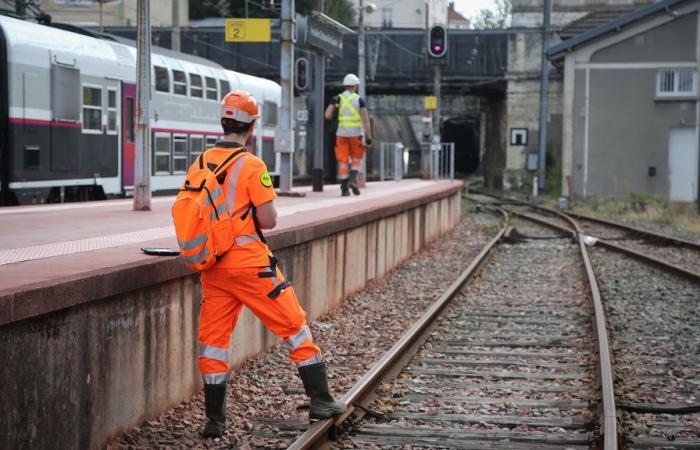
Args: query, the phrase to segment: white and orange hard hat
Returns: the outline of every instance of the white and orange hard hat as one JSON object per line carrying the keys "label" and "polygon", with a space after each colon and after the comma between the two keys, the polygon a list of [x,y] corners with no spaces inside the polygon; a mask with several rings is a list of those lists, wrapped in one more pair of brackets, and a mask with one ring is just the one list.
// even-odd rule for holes
{"label": "white and orange hard hat", "polygon": [[250,123],[259,118],[259,111],[257,102],[253,96],[248,92],[243,90],[235,90],[225,95],[221,102],[221,118],[227,118],[246,123]]}

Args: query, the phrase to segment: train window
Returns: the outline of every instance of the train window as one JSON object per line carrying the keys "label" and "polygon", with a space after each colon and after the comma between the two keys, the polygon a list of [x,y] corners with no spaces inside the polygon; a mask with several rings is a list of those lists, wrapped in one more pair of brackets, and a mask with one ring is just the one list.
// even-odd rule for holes
{"label": "train window", "polygon": [[219,140],[217,136],[207,136],[206,139],[206,149],[214,147],[218,141]]}
{"label": "train window", "polygon": [[[72,121],[76,122],[80,120],[81,107],[80,98],[80,93],[81,87],[79,75],[79,70],[55,65],[51,69],[51,96],[52,118],[58,120]],[[34,95],[36,93],[31,91],[31,86],[27,81],[28,72],[25,72],[25,93]],[[26,99],[34,97],[27,96]]]}
{"label": "train window", "polygon": [[167,68],[159,66],[154,66],[155,72],[155,87],[156,91],[165,92],[169,92],[170,88],[169,73]]}
{"label": "train window", "polygon": [[183,135],[173,135],[173,173],[178,174],[185,173],[187,169],[187,152],[188,148],[187,136]]}
{"label": "train window", "polygon": [[190,74],[190,97],[202,98],[203,96],[202,79],[200,75]]}
{"label": "train window", "polygon": [[217,94],[217,88],[216,79],[208,77],[205,77],[206,85],[206,97],[208,100],[212,100],[216,101],[218,97]]}
{"label": "train window", "polygon": [[277,125],[278,108],[276,103],[269,101],[265,101],[263,105],[263,124],[268,125],[273,125],[271,126]]}
{"label": "train window", "polygon": [[170,174],[171,169],[170,168],[171,153],[170,146],[170,134],[156,133],[154,140],[154,174]]}
{"label": "train window", "polygon": [[180,95],[187,96],[187,85],[185,72],[176,70],[173,70],[173,89],[175,94]]}
{"label": "train window", "polygon": [[112,88],[108,88],[107,93],[108,93],[107,112],[107,130],[108,134],[117,134],[117,108],[116,89]]}
{"label": "train window", "polygon": [[83,85],[82,108],[82,112],[83,116],[82,121],[82,125],[83,131],[102,131],[102,88],[100,87],[89,86]]}
{"label": "train window", "polygon": [[24,169],[31,170],[38,170],[40,167],[40,147],[37,145],[26,145],[24,148]]}
{"label": "train window", "polygon": [[189,160],[190,164],[194,162],[198,156],[202,153],[203,150],[204,140],[203,136],[190,136],[190,158]]}
{"label": "train window", "polygon": [[221,90],[220,95],[220,99],[223,99],[224,96],[230,92],[230,85],[228,81],[220,80],[220,86]]}
{"label": "train window", "polygon": [[276,171],[276,154],[274,150],[274,141],[269,139],[263,139],[262,148],[262,153],[261,157],[266,164],[269,171]]}

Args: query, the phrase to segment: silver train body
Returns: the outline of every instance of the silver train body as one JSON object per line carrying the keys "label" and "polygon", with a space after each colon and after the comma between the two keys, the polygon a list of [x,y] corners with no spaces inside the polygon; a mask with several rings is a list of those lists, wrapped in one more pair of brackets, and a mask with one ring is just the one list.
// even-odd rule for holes
{"label": "silver train body", "polygon": [[[3,204],[24,204],[84,200],[103,197],[128,196],[133,192],[134,174],[136,96],[136,51],[131,41],[101,39],[70,31],[0,16],[0,197]],[[274,151],[274,139],[281,88],[277,83],[225,69],[217,64],[199,57],[153,48],[151,59],[152,67],[151,133],[152,189],[155,194],[174,192],[179,188],[190,162],[222,136],[219,120],[219,100],[230,90],[243,89],[252,93],[258,100],[262,112],[252,144],[256,153],[268,163],[272,175],[278,166],[277,155]]]}

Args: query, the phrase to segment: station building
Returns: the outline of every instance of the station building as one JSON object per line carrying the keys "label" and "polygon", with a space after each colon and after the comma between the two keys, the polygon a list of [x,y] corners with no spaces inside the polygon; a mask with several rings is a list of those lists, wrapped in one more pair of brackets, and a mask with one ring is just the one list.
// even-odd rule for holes
{"label": "station building", "polygon": [[698,107],[698,82],[697,73],[700,51],[698,1],[665,0],[622,16],[565,41],[550,50],[549,57],[563,72],[562,120],[562,193],[576,197],[619,196],[632,192],[654,195],[676,202],[692,202],[698,199]]}

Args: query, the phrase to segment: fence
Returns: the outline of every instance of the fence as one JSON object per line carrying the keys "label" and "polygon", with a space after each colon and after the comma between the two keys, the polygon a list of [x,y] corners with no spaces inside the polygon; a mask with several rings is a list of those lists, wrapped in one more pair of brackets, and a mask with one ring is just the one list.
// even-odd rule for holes
{"label": "fence", "polygon": [[380,145],[380,156],[379,164],[380,168],[379,172],[380,182],[389,179],[397,180],[397,181],[402,179],[405,171],[405,166],[408,159],[407,149],[402,143],[398,142],[394,143],[382,142]]}
{"label": "fence", "polygon": [[422,147],[422,156],[423,176],[435,180],[445,179],[454,180],[455,143],[440,143],[438,144],[426,145]]}

